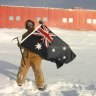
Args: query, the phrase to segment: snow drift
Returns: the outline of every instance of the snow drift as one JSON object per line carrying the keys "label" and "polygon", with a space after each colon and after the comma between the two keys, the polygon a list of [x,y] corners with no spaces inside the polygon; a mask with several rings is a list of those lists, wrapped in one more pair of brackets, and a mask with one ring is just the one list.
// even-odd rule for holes
{"label": "snow drift", "polygon": [[76,54],[77,56],[76,60],[65,65],[59,69],[57,71],[56,66],[54,63],[43,60],[42,63],[42,68],[47,86],[46,90],[42,91],[37,90],[36,86],[35,85],[33,72],[32,72],[31,67],[27,75],[25,83],[20,88],[16,83],[16,74],[17,74],[20,63],[21,55],[17,46],[16,41],[11,42],[13,38],[18,36],[19,37],[27,30],[23,29],[0,29],[0,73],[0,96],[96,96],[96,52],[96,33],[94,32],[74,31],[68,31],[59,29],[52,28],[50,29],[56,34],[62,39],[69,44],[69,45]]}

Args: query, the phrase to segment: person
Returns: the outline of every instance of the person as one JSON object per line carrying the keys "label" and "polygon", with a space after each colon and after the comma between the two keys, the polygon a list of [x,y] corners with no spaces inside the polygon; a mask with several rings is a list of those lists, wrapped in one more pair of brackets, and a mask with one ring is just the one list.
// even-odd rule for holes
{"label": "person", "polygon": [[[33,70],[35,78],[36,85],[39,90],[43,91],[45,89],[44,78],[41,68],[41,63],[42,59],[38,54],[32,53],[34,52],[27,50],[29,49],[24,48],[23,55],[24,57],[24,61],[23,60],[23,59],[21,59],[21,63],[17,76],[17,83],[19,86],[23,86],[22,85],[25,81],[26,75],[30,67],[31,66]],[[35,30],[35,23],[31,20],[27,20],[25,23],[25,28],[29,31],[25,32],[22,36],[22,40],[23,39],[27,36],[33,31]],[[24,62],[25,61],[25,64],[24,66]],[[20,48],[20,45],[19,46]]]}

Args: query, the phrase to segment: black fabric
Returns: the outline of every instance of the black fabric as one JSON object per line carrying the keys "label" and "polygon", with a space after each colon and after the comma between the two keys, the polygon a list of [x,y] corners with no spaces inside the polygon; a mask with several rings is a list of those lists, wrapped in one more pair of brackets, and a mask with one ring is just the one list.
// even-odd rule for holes
{"label": "black fabric", "polygon": [[22,46],[39,55],[46,60],[56,63],[57,67],[58,68],[60,68],[65,62],[66,64],[72,61],[76,56],[75,54],[71,49],[67,43],[66,43],[57,36],[49,29],[48,28],[47,26],[43,25],[41,25],[40,28],[39,28],[36,30],[35,31],[32,35],[29,36],[26,40],[21,43]]}

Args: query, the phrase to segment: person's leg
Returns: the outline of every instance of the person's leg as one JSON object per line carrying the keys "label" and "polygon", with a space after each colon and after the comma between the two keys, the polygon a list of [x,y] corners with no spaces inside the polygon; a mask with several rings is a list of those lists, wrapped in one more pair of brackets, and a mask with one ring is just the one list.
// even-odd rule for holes
{"label": "person's leg", "polygon": [[[35,57],[37,58],[33,58],[31,61],[31,65],[34,72],[35,77],[36,85],[38,89],[43,90],[44,90],[45,86],[44,83],[44,79],[43,74],[41,68],[41,58],[39,57]],[[40,88],[41,88],[42,89],[40,89]]]}
{"label": "person's leg", "polygon": [[25,81],[26,75],[29,69],[30,65],[30,59],[26,58],[24,58],[25,60],[26,65],[25,66],[23,60],[21,60],[21,64],[19,68],[19,70],[17,76],[17,83],[20,87]]}

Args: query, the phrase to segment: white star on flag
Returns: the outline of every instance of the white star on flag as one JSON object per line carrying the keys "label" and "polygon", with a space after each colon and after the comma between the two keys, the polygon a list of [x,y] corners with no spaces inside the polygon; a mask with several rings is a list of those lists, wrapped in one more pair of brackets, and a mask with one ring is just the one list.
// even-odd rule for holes
{"label": "white star on flag", "polygon": [[55,52],[55,49],[53,47],[52,52]]}
{"label": "white star on flag", "polygon": [[42,46],[40,43],[36,43],[38,44],[34,46],[36,46],[36,49],[40,50]]}
{"label": "white star on flag", "polygon": [[66,50],[66,47],[63,47],[63,50]]}

